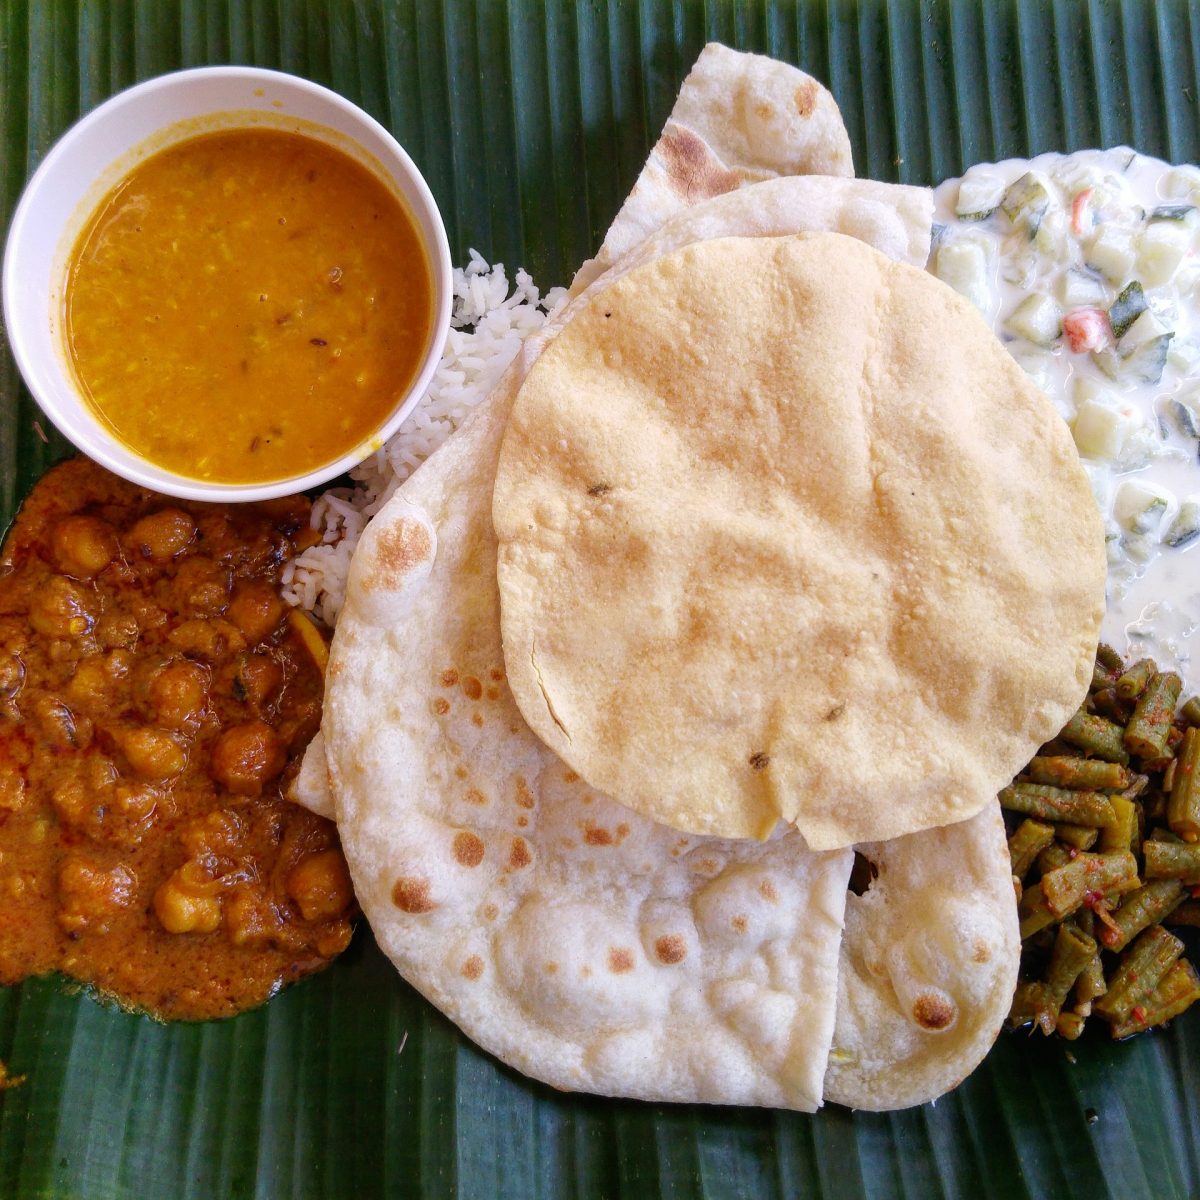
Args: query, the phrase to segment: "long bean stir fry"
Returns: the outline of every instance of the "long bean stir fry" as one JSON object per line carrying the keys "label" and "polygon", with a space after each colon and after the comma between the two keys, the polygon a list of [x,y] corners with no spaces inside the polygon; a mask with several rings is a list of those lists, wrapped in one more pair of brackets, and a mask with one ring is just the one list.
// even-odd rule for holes
{"label": "long bean stir fry", "polygon": [[1127,666],[1112,647],[1100,645],[1087,702],[1000,796],[1010,829],[1009,848],[1018,893],[1022,943],[1021,977],[1008,1022],[1014,1027],[1028,1025],[1072,1040],[1080,1036],[1089,1016],[1106,1022],[1114,1039],[1136,1034],[1177,1016],[1200,997],[1200,976],[1183,955],[1184,943],[1170,930],[1200,923],[1200,698],[1189,699],[1177,711],[1182,681],[1145,658]]}

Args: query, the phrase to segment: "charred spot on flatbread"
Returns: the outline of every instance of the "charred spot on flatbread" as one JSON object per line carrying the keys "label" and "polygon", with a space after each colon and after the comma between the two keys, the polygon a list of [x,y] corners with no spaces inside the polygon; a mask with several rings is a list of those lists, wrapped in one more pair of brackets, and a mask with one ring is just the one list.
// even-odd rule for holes
{"label": "charred spot on flatbread", "polygon": [[432,554],[433,546],[429,531],[425,525],[419,522],[402,520],[394,523],[381,532],[375,542],[375,574],[370,582],[384,588],[395,586],[417,565],[427,560]]}
{"label": "charred spot on flatbread", "polygon": [[732,191],[739,186],[741,179],[737,172],[728,170],[715,157],[701,139],[683,126],[673,126],[659,141],[657,149],[661,155],[668,185],[690,204]]}

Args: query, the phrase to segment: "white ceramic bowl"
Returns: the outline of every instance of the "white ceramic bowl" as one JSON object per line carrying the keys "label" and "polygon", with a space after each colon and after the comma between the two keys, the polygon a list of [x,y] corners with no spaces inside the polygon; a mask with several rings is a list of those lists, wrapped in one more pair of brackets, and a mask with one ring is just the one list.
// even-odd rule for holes
{"label": "white ceramic bowl", "polygon": [[[216,501],[252,501],[304,490],[327,482],[368,456],[393,434],[424,393],[436,369],[449,326],[452,292],[452,270],[444,225],[428,186],[406,152],[376,120],[336,93],[299,77],[267,70],[236,66],[200,68],[157,77],[118,94],[81,119],[52,148],[25,189],[10,227],[3,268],[3,305],[8,334],[21,373],[43,411],[78,448],[117,474],[158,491],[187,498]],[[112,434],[78,393],[61,331],[66,263],[80,232],[100,201],[139,160],[184,138],[204,132],[251,126],[291,130],[318,137],[351,154],[389,185],[415,219],[428,253],[433,279],[434,311],[430,340],[414,382],[382,426],[347,455],[305,474],[258,484],[225,484],[189,478],[158,466],[130,450]]]}

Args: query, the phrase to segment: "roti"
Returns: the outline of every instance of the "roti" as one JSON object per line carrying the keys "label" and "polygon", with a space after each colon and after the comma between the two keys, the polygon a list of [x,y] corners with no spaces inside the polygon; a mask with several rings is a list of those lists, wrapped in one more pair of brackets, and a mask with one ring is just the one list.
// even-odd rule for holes
{"label": "roti", "polygon": [[324,738],[341,839],[359,901],[380,946],[409,981],[478,1043],[516,1069],[556,1087],[647,1099],[772,1105],[812,1111],[819,1105],[833,1025],[838,953],[850,853],[813,854],[794,830],[767,844],[689,838],[631,812],[589,788],[527,728],[511,696],[503,668],[489,489],[511,391],[502,387],[481,412],[407,482],[366,530],[354,557],[328,670]]}
{"label": "roti", "polygon": [[1003,1026],[1016,985],[1020,953],[1019,926],[1004,825],[998,803],[994,801],[965,822],[858,848],[876,875],[865,892],[848,896],[840,959],[836,1024],[824,1086],[825,1098],[855,1108],[885,1111],[924,1103],[956,1087],[981,1062]]}
{"label": "roti", "polygon": [[683,84],[677,101],[632,191],[615,218],[596,257],[583,264],[571,284],[571,294],[576,296],[679,212],[750,184],[778,177],[815,176],[850,177],[854,175],[850,142],[832,93],[805,72],[769,57],[736,51],[718,43],[707,44]]}
{"label": "roti", "polygon": [[504,437],[493,494],[505,666],[520,712],[539,737],[590,784],[642,814],[691,834],[766,838],[780,819],[797,824],[811,848],[825,850],[936,828],[977,814],[1066,720],[1086,694],[1105,599],[1104,528],[1068,428],[967,302],[934,278],[841,234],[707,239],[628,272],[584,307],[548,348],[520,390]]}
{"label": "roti", "polygon": [[[486,1049],[525,1073],[559,1087],[666,1100],[774,1105],[809,1110],[820,1104],[834,1023],[850,852],[813,853],[794,829],[762,842],[684,836],[630,812],[587,785],[528,728],[516,707],[504,673],[490,498],[501,438],[519,382],[555,333],[589,303],[591,293],[576,301],[539,337],[473,419],[406,483],[369,527],[355,557],[329,668],[324,741],[339,826],[358,896],[381,946],[409,981]],[[669,254],[699,229],[730,229],[706,206],[668,222],[656,241]],[[903,880],[880,882],[903,908]],[[988,882],[963,879],[965,905]],[[734,219],[730,196],[710,202]]]}

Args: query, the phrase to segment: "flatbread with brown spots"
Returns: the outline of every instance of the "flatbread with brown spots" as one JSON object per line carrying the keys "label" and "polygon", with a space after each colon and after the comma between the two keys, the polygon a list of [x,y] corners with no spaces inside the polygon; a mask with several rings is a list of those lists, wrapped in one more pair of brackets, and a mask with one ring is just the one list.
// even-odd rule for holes
{"label": "flatbread with brown spots", "polygon": [[[850,853],[813,854],[794,830],[763,843],[683,836],[636,815],[588,787],[529,730],[514,704],[503,669],[489,493],[500,441],[517,386],[557,329],[589,301],[586,295],[534,342],[477,416],[408,481],[370,526],[356,555],[331,657],[324,737],[340,828],[359,899],[381,945],[407,979],[483,1046],[516,1068],[558,1087],[663,1100],[761,1104],[812,1110],[820,1102],[834,1025],[838,965],[852,949],[840,937]],[[719,234],[745,227],[747,210],[772,233],[788,210],[781,181],[761,185],[770,201],[741,212],[731,196],[668,224],[635,259],[674,250],[698,229]],[[962,1062],[958,1044],[935,1040],[926,1053]],[[910,899],[884,875],[879,891],[903,910]],[[797,179],[793,225],[812,197]],[[959,875],[962,904],[970,907],[978,882]],[[901,190],[895,199],[918,212],[921,197]],[[878,229],[884,241],[907,244],[896,227]],[[833,204],[823,218],[835,225],[845,213]],[[926,250],[917,236],[910,250],[919,262]],[[954,979],[942,981],[951,996],[963,993]]]}
{"label": "flatbread with brown spots", "polygon": [[615,218],[596,257],[583,264],[572,283],[571,294],[575,296],[678,212],[752,183],[778,177],[805,176],[853,177],[854,172],[849,139],[833,95],[815,79],[793,66],[764,56],[736,51],[717,42],[706,45],[684,82],[675,105],[631,193]]}
{"label": "flatbread with brown spots", "polygon": [[862,894],[848,896],[840,960],[836,1025],[824,1086],[825,1098],[857,1109],[886,1110],[924,1103],[956,1087],[982,1060],[1002,1027],[1016,985],[1020,946],[1018,920],[1004,827],[998,803],[993,801],[972,819],[942,828],[858,848],[876,876]]}

